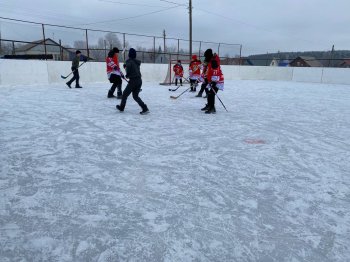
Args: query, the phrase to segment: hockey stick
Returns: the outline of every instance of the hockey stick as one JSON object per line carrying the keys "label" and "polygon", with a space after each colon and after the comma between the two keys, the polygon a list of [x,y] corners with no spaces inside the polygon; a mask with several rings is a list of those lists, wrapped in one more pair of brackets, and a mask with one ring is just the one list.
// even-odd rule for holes
{"label": "hockey stick", "polygon": [[182,77],[186,82],[190,83],[189,79],[182,76]]}
{"label": "hockey stick", "polygon": [[178,85],[180,86],[176,86],[178,87],[174,89],[169,89],[169,91],[176,91],[182,86]]}
{"label": "hockey stick", "polygon": [[171,99],[177,99],[185,93],[190,89],[190,87],[188,88],[183,92],[181,94],[177,96],[170,96]]}
{"label": "hockey stick", "polygon": [[74,70],[72,72],[66,76],[61,75],[62,80],[63,79],[66,79],[77,70],[78,70],[78,69],[79,68],[87,62],[85,60],[78,68]]}
{"label": "hockey stick", "polygon": [[216,96],[219,100],[226,111],[227,113],[228,111],[226,107],[218,95],[214,88],[212,88],[213,91]]}

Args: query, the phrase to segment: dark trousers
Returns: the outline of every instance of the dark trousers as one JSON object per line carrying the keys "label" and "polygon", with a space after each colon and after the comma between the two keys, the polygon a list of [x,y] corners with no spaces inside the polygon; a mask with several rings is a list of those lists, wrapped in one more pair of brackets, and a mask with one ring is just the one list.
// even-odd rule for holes
{"label": "dark trousers", "polygon": [[196,92],[197,82],[197,80],[190,79],[191,91],[192,91]]}
{"label": "dark trousers", "polygon": [[208,94],[208,90],[206,88],[208,84],[207,80],[206,80],[202,83],[201,88],[199,92],[200,95],[202,95],[205,90],[206,94]]}
{"label": "dark trousers", "polygon": [[[214,94],[218,92],[218,89],[215,84],[210,88],[212,89],[208,90],[206,88],[207,92],[207,103],[209,108],[214,108],[215,106],[215,97],[216,95]],[[215,89],[215,93],[214,91]]]}
{"label": "dark trousers", "polygon": [[78,69],[77,69],[73,67],[71,69],[73,73],[73,75],[72,79],[68,82],[67,82],[70,86],[75,80],[76,82],[76,86],[79,86],[79,81],[80,77]]}
{"label": "dark trousers", "polygon": [[[176,77],[175,82],[176,87],[178,85],[178,79]],[[180,82],[181,87],[182,85],[182,79],[179,80]]]}
{"label": "dark trousers", "polygon": [[120,97],[122,96],[122,81],[121,76],[113,74],[112,73],[109,79],[110,83],[112,83],[113,84],[110,89],[108,93],[108,97],[112,97],[113,96],[116,89],[117,89],[117,96]]}
{"label": "dark trousers", "polygon": [[142,80],[140,79],[130,79],[128,84],[125,89],[123,93],[121,103],[120,105],[122,110],[124,110],[128,98],[131,93],[133,97],[133,98],[139,105],[143,110],[147,109],[147,107],[146,105],[139,96],[140,90],[141,92]]}

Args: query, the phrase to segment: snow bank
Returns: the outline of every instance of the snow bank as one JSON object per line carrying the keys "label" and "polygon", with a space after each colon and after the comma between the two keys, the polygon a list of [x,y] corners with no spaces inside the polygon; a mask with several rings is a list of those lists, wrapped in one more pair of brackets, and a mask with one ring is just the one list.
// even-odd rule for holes
{"label": "snow bank", "polygon": [[[272,67],[248,66],[223,66],[224,75],[226,80],[262,80],[285,81],[336,84],[350,84],[350,78],[349,69],[331,68],[314,68]],[[71,62],[53,61],[39,61],[17,60],[0,60],[0,85],[37,84],[62,83],[61,75],[66,75],[70,73]],[[105,67],[105,63],[99,62],[89,62],[80,68],[81,78],[83,83],[92,82],[107,82]],[[143,76],[143,80],[147,82],[163,82],[166,76],[168,68],[168,64],[142,64],[141,68]]]}

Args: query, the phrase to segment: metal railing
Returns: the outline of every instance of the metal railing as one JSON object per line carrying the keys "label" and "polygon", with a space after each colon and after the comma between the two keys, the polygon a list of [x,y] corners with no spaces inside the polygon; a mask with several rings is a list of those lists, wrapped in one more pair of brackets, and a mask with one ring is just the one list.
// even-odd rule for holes
{"label": "metal railing", "polygon": [[[138,52],[143,62],[158,63],[168,63],[166,57],[172,56],[173,58],[178,57],[185,56],[189,57],[189,40],[185,39],[162,36],[157,36],[127,33],[123,32],[82,28],[69,26],[39,23],[35,22],[4,17],[0,17],[1,26],[0,45],[0,55],[12,55],[37,53],[45,56],[53,54],[54,60],[69,60],[72,53],[77,49],[81,50],[84,55],[96,61],[104,61],[108,51],[113,47],[117,47],[121,49],[135,48]],[[193,41],[192,46],[193,54],[197,54],[201,58],[207,48],[211,48],[222,57],[231,58],[241,58],[242,52],[242,44],[236,44],[222,43],[202,41]],[[36,45],[29,50],[24,50],[27,45]]]}

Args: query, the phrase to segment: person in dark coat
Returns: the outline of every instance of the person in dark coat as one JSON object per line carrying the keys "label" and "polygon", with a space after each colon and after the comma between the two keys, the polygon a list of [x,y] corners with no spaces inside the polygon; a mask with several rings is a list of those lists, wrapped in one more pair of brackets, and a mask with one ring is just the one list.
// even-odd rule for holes
{"label": "person in dark coat", "polygon": [[74,57],[72,61],[72,65],[71,69],[73,73],[73,76],[71,80],[66,83],[69,88],[71,88],[71,84],[75,81],[76,81],[76,85],[75,88],[83,88],[79,85],[80,75],[79,77],[79,72],[78,70],[80,61],[81,51],[77,50],[76,52],[76,56]]}
{"label": "person in dark coat", "polygon": [[133,95],[133,99],[137,102],[142,109],[140,113],[141,115],[149,113],[149,110],[147,106],[142,100],[139,96],[140,90],[141,92],[142,81],[140,69],[141,61],[137,60],[136,58],[137,54],[135,49],[131,48],[130,48],[128,56],[129,58],[126,62],[124,66],[124,67],[126,71],[126,76],[129,80],[129,82],[124,91],[122,97],[121,104],[116,106],[117,109],[121,112],[123,112],[125,108],[128,96],[131,94]]}

